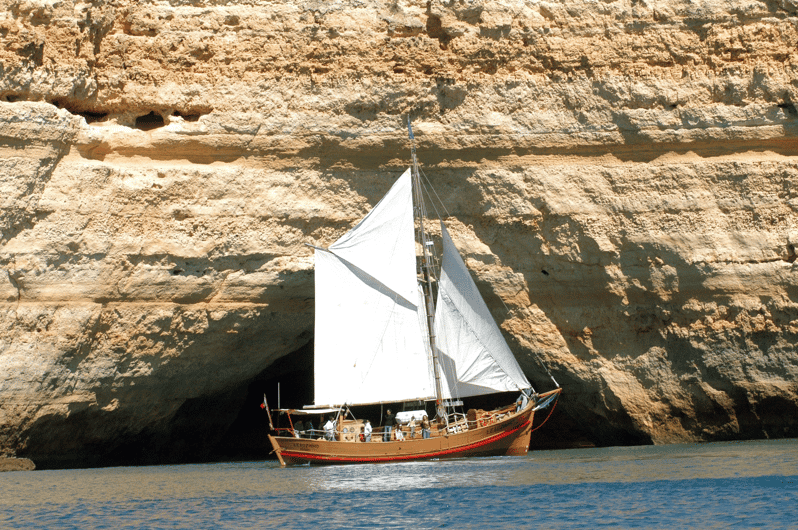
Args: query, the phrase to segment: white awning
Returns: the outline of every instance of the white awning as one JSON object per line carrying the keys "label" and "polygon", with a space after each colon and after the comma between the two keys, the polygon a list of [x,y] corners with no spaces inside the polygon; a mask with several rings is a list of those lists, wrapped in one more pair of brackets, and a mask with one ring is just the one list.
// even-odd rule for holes
{"label": "white awning", "polygon": [[397,412],[395,416],[397,422],[402,423],[406,423],[413,419],[417,421],[421,421],[427,414],[426,410],[416,410],[412,411],[407,411]]}
{"label": "white awning", "polygon": [[323,414],[336,413],[341,409],[335,408],[320,408],[318,409],[279,409],[279,412],[286,412],[290,414],[301,415]]}

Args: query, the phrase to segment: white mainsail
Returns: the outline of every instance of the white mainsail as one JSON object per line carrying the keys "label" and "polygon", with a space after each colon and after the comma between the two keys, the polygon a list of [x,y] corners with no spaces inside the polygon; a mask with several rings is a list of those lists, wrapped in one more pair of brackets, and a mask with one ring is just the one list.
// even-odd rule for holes
{"label": "white mainsail", "polygon": [[393,402],[432,398],[435,393],[431,375],[428,344],[420,325],[426,315],[417,282],[411,173],[409,169],[397,181],[388,193],[360,223],[325,250],[317,250],[315,267],[316,305],[315,332],[315,406]]}
{"label": "white mainsail", "polygon": [[[317,249],[315,256],[316,315],[315,324],[315,407],[407,401],[435,398],[425,306],[417,275],[414,229],[412,174],[409,169],[401,176],[382,200],[352,229],[326,249]],[[457,398],[524,389],[531,386],[510,350],[477,289],[445,226],[441,223],[443,252],[434,330],[444,399]]]}
{"label": "white mainsail", "polygon": [[444,224],[441,222],[443,252],[437,304],[435,315],[435,331],[444,397],[465,397],[530,388],[530,384],[522,371],[476,287]]}

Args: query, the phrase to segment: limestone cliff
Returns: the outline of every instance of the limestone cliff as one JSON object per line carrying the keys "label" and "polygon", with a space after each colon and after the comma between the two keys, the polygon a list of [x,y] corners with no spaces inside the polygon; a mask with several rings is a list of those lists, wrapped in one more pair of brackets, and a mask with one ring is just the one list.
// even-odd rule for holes
{"label": "limestone cliff", "polygon": [[404,119],[412,113],[422,167],[449,212],[452,235],[524,370],[541,390],[550,385],[539,358],[566,390],[547,432],[556,445],[641,443],[798,436],[798,109],[798,3],[793,0],[565,0],[559,1],[269,0],[0,0],[0,454],[30,458],[40,467],[196,459],[240,443],[259,450],[258,428],[239,418],[239,409],[254,409],[265,384],[286,376],[300,401],[313,325],[313,261],[306,243],[327,245],[356,222],[409,164]]}

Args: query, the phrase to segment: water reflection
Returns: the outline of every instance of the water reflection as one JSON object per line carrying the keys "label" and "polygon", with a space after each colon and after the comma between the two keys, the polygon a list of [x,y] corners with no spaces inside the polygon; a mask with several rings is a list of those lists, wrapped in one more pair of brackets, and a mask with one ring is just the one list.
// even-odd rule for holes
{"label": "water reflection", "polygon": [[325,467],[311,470],[312,476],[310,483],[313,490],[320,491],[382,491],[418,489],[435,487],[439,485],[439,478],[435,472],[435,463],[399,463],[380,465],[364,465]]}
{"label": "water reflection", "polygon": [[[798,440],[776,441],[534,452],[524,457],[506,457],[369,465],[282,468],[275,462],[251,462],[220,464],[2,473],[0,477],[0,528],[179,528],[304,528],[321,525],[326,528],[421,527],[483,528],[530,527],[545,520],[557,526],[658,526],[675,516],[687,527],[758,525],[771,514],[778,513],[778,520],[767,519],[768,527],[790,526],[798,517]],[[743,489],[748,501],[738,502]]]}
{"label": "water reflection", "polygon": [[422,490],[438,488],[562,484],[637,482],[672,480],[798,475],[798,440],[769,441],[532,452],[525,457],[506,457],[342,466],[308,466],[281,468],[275,461],[263,462],[22,472],[0,473],[0,490],[14,493],[0,498],[0,506],[32,504],[44,502],[95,502],[100,500],[131,499],[146,501],[173,498],[189,498],[231,494],[243,495],[284,494],[291,495],[315,492]]}
{"label": "water reflection", "polygon": [[308,491],[376,491],[483,486],[519,486],[541,484],[617,483],[644,482],[660,480],[712,479],[798,474],[798,444],[795,440],[767,441],[636,447],[534,452],[524,457],[503,457],[373,465],[293,468],[282,470],[289,482],[299,480]]}

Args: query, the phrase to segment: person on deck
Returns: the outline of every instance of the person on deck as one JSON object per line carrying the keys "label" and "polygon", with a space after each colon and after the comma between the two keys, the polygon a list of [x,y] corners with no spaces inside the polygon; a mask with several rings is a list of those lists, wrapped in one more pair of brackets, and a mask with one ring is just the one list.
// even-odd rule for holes
{"label": "person on deck", "polygon": [[416,425],[416,421],[414,417],[411,417],[409,422],[408,425],[410,431],[409,435],[410,439],[414,439],[415,437]]}
{"label": "person on deck", "polygon": [[313,438],[314,434],[314,427],[311,419],[308,419],[305,423],[305,437],[308,438]]}
{"label": "person on deck", "polygon": [[325,435],[324,436],[326,440],[333,441],[334,439],[334,435],[335,425],[331,419],[328,419],[323,428],[324,428]]}
{"label": "person on deck", "polygon": [[303,422],[300,420],[294,424],[294,434],[295,438],[301,438],[302,435],[304,430],[304,426]]}
{"label": "person on deck", "polygon": [[404,441],[404,437],[401,425],[397,425],[396,429],[395,430],[395,437],[396,441]]}
{"label": "person on deck", "polygon": [[430,424],[427,416],[425,415],[424,415],[421,421],[422,436],[425,440],[426,439],[430,438]]}
{"label": "person on deck", "polygon": [[370,442],[371,440],[372,431],[372,427],[369,420],[365,420],[364,432],[365,442]]}
{"label": "person on deck", "polygon": [[394,416],[389,408],[385,415],[383,425],[384,425],[383,436],[383,441],[387,442],[391,440],[391,434],[394,423]]}

